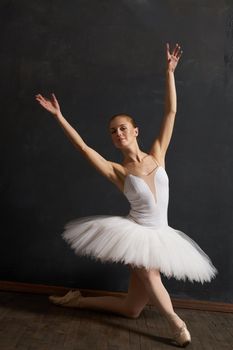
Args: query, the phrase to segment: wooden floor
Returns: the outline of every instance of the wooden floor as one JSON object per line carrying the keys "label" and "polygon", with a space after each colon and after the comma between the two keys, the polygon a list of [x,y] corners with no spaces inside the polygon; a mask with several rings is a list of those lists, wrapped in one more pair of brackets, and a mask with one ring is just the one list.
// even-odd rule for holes
{"label": "wooden floor", "polygon": [[[148,350],[173,349],[177,348],[171,341],[171,336],[167,323],[157,312],[154,308],[147,306],[138,319],[130,319],[117,315],[85,310],[66,308],[57,306],[50,303],[46,295],[6,292],[0,292],[0,350],[7,350],[15,349],[20,350],[115,350]],[[184,319],[191,333],[192,342],[187,349],[204,350],[233,350],[233,314],[227,313],[199,311],[176,309],[177,313]]]}

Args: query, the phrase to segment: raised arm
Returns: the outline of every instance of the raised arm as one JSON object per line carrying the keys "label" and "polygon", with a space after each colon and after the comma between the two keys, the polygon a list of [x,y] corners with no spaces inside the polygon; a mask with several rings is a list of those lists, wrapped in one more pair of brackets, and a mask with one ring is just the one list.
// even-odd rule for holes
{"label": "raised arm", "polygon": [[108,161],[97,152],[86,144],[79,134],[68,122],[64,117],[61,112],[59,104],[54,94],[51,95],[51,99],[47,99],[40,94],[36,95],[36,99],[42,107],[43,107],[53,115],[64,131],[67,136],[73,144],[100,173],[108,178],[111,182],[116,182],[116,178],[117,164],[112,162]]}
{"label": "raised arm", "polygon": [[166,80],[165,103],[164,114],[161,125],[158,137],[157,137],[153,143],[149,153],[153,155],[162,162],[164,162],[165,157],[167,149],[169,145],[172,135],[177,108],[177,102],[174,72],[181,56],[182,52],[180,47],[177,43],[171,54],[168,43],[166,46],[166,56],[167,60],[166,69]]}

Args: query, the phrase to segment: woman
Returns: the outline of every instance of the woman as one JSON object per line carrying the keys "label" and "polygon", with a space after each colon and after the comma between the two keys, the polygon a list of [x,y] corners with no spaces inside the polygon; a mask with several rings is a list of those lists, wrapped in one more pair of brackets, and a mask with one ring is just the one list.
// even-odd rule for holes
{"label": "woman", "polygon": [[161,271],[166,277],[202,282],[209,281],[216,275],[217,271],[209,258],[194,241],[182,232],[169,227],[167,220],[168,196],[168,178],[165,168],[165,156],[172,135],[176,112],[176,94],[174,72],[182,54],[181,47],[177,44],[171,53],[167,43],[166,52],[166,91],[164,116],[159,134],[148,153],[141,150],[137,142],[139,130],[132,117],[122,114],[113,116],[108,124],[114,146],[118,148],[123,154],[123,164],[108,161],[86,144],[80,136],[71,126],[62,115],[58,102],[54,94],[50,100],[36,94],[36,100],[47,110],[52,113],[74,145],[98,171],[119,188],[130,202],[131,210],[127,216],[96,215],[73,220],[66,224],[63,237],[79,255],[87,255],[102,261],[122,262],[130,267],[130,279],[128,293],[125,298],[113,297],[83,297],[79,291],[70,290],[64,297],[51,296],[50,300],[57,305],[102,310],[113,312],[129,317],[137,318],[149,300],[156,305],[171,327],[176,343],[181,346],[185,346],[191,342],[191,337],[184,321],[175,313],[168,293],[161,280]]}

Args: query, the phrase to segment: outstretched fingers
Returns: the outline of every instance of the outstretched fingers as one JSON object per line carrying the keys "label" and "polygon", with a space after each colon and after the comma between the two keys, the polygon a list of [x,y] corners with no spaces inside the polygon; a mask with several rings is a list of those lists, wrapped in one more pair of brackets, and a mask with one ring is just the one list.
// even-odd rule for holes
{"label": "outstretched fingers", "polygon": [[54,93],[51,93],[51,98],[54,103],[58,103],[58,102]]}
{"label": "outstretched fingers", "polygon": [[181,49],[180,45],[177,43],[172,53],[172,55],[176,57],[178,60],[181,56],[183,51]]}
{"label": "outstretched fingers", "polygon": [[177,55],[178,60],[181,56],[183,52],[184,51],[180,49],[180,50]]}
{"label": "outstretched fingers", "polygon": [[36,95],[36,99],[44,108],[47,104],[47,102],[45,98],[39,94],[40,95]]}
{"label": "outstretched fingers", "polygon": [[169,43],[166,43],[166,49],[167,59],[171,58],[170,57],[170,47]]}
{"label": "outstretched fingers", "polygon": [[40,94],[37,94],[35,97],[39,104],[43,107],[48,111],[54,115],[58,115],[56,114],[60,113],[60,107],[58,102],[54,93],[52,93],[50,98],[46,98]]}
{"label": "outstretched fingers", "polygon": [[37,101],[41,102],[45,102],[44,103],[48,101],[46,98],[45,98],[40,94],[38,94],[35,96]]}
{"label": "outstretched fingers", "polygon": [[35,95],[35,96],[37,100],[41,100],[43,98],[41,94],[39,94]]}
{"label": "outstretched fingers", "polygon": [[53,103],[56,108],[60,109],[60,107],[57,99],[54,93],[51,94]]}

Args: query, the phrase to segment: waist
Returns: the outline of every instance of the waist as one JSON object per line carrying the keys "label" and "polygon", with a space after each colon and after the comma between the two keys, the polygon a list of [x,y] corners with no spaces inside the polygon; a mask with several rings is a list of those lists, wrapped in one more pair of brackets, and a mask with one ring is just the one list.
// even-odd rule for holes
{"label": "waist", "polygon": [[127,216],[127,218],[140,225],[147,227],[159,228],[168,225],[167,215],[166,214],[160,215],[162,214],[158,215],[153,214],[153,215],[146,214],[141,215],[140,213],[135,213],[135,212],[131,210]]}

